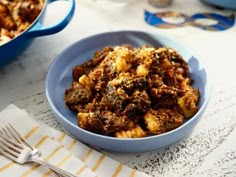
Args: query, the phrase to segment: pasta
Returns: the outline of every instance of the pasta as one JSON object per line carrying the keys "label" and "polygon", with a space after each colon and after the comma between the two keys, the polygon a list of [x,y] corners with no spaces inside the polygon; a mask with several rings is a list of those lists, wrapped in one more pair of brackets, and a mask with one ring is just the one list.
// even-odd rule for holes
{"label": "pasta", "polygon": [[96,133],[119,138],[138,138],[165,133],[182,125],[185,119],[191,118],[198,110],[197,104],[200,98],[200,93],[198,89],[191,86],[193,81],[190,77],[188,65],[182,57],[173,49],[166,47],[155,48],[147,46],[137,47],[126,45],[120,46],[109,46],[95,52],[94,57],[90,60],[73,68],[72,74],[73,80],[71,87],[65,90],[65,103],[69,109],[77,112],[78,122],[78,126],[89,131]]}

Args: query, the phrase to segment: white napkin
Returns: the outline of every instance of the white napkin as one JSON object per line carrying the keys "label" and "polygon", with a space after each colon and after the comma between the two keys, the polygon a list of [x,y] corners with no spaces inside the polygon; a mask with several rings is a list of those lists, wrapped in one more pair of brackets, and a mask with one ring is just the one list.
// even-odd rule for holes
{"label": "white napkin", "polygon": [[[36,122],[30,118],[31,116],[24,110],[18,108],[14,105],[10,105],[0,113],[0,125],[4,127],[4,124],[10,123],[31,145],[37,147],[41,151],[43,155],[49,162],[78,176],[91,177],[148,177],[148,175],[126,166],[85,145],[78,141],[63,133],[51,128],[47,126],[41,126]],[[45,167],[32,163],[24,165],[20,165],[15,163],[1,155],[0,156],[0,177],[55,177],[54,173]]]}

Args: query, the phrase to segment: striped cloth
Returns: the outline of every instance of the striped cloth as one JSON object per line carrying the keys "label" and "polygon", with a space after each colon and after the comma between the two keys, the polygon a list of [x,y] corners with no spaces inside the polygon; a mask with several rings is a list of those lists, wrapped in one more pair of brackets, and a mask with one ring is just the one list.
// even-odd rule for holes
{"label": "striped cloth", "polygon": [[[42,153],[44,158],[48,160],[49,162],[78,176],[87,177],[148,177],[148,175],[131,168],[130,168],[123,164],[118,162],[91,148],[65,134],[47,126],[40,126],[38,123],[31,119],[29,114],[24,110],[22,110],[13,105],[10,105],[0,113],[0,118],[1,126],[7,123],[9,123],[14,126],[15,129],[32,145],[39,149]],[[20,165],[0,155],[0,177],[55,177],[56,175],[51,171],[44,167],[37,164],[31,163],[24,165]]]}

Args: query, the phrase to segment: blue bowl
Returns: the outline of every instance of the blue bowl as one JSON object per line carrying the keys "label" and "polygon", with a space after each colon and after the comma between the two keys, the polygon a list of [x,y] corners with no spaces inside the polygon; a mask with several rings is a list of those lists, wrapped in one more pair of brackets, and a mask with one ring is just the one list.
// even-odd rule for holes
{"label": "blue bowl", "polygon": [[[137,152],[153,150],[169,145],[178,141],[191,133],[193,129],[202,116],[209,100],[210,92],[210,83],[208,74],[206,68],[195,54],[185,47],[161,35],[154,33],[150,33],[138,31],[118,31],[116,32],[109,32],[96,35],[80,40],[66,49],[55,58],[48,71],[46,79],[46,95],[50,106],[58,122],[70,133],[77,139],[90,145],[96,147],[111,151],[126,152]],[[199,105],[199,111],[194,116],[179,127],[169,132],[158,135],[151,136],[143,138],[125,139],[120,139],[97,134],[87,131],[78,127],[76,113],[72,112],[65,106],[64,99],[64,93],[66,89],[70,87],[72,80],[72,69],[77,65],[83,63],[92,58],[95,51],[99,50],[108,45],[121,45],[124,44],[130,44],[136,47],[146,44],[154,46],[168,46],[173,48],[179,52],[189,64],[191,76],[194,80],[194,87],[199,88],[201,95]]]}
{"label": "blue bowl", "polygon": [[72,18],[75,10],[75,0],[66,0],[64,1],[68,1],[69,7],[69,9],[67,13],[62,20],[57,23],[57,24],[50,26],[45,26],[41,23],[44,21],[46,9],[52,3],[60,0],[45,0],[44,6],[37,18],[34,21],[26,30],[8,42],[2,45],[0,45],[0,67],[4,66],[13,60],[25,50],[31,43],[36,37],[44,36],[53,34],[58,32],[65,28],[68,25]]}

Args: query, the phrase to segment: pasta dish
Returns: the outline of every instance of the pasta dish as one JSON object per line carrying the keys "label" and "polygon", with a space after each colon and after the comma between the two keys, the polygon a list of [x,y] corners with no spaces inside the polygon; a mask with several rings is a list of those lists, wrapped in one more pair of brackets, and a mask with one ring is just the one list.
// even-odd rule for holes
{"label": "pasta dish", "polygon": [[0,0],[0,45],[2,45],[9,41],[27,29],[33,22],[37,17],[41,11],[43,7],[44,1],[42,0]]}
{"label": "pasta dish", "polygon": [[65,90],[65,103],[70,110],[77,112],[78,122],[78,126],[89,131],[100,134],[120,138],[138,138],[165,133],[182,125],[185,119],[191,118],[198,110],[197,104],[200,97],[200,93],[198,89],[191,86],[193,82],[190,76],[189,68],[187,63],[178,52],[171,48],[165,47],[154,48],[149,46],[135,47],[128,45],[110,46],[105,47],[101,50],[95,52],[94,57],[90,60],[73,68],[72,74],[73,78],[73,82],[69,88]]}

